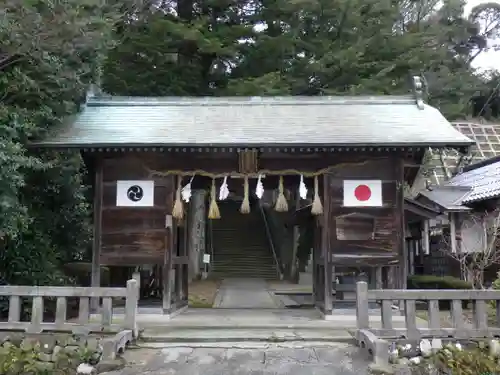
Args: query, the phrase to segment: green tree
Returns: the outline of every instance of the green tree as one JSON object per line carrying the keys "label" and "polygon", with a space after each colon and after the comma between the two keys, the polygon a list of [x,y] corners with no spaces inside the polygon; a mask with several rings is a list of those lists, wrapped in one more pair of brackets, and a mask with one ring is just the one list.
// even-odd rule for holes
{"label": "green tree", "polygon": [[94,74],[98,58],[110,45],[112,28],[119,14],[111,7],[104,8],[93,1],[79,0],[56,2],[41,0],[24,1],[6,0],[0,6],[0,225],[0,277],[11,283],[27,285],[64,282],[59,266],[69,260],[82,258],[90,237],[89,226],[89,207],[85,197],[85,189],[82,178],[84,171],[79,152],[32,151],[28,146],[30,140],[43,136],[57,127],[65,117],[75,112],[84,98],[87,86]]}
{"label": "green tree", "polygon": [[410,88],[410,75],[423,75],[428,83],[429,100],[451,118],[463,116],[469,111],[469,99],[479,90],[484,89],[485,81],[469,65],[476,55],[485,50],[500,28],[494,20],[499,7],[489,3],[475,9],[469,19],[463,16],[464,2],[459,0],[438,1],[434,0],[335,0],[260,0],[256,2],[219,0],[179,0],[174,7],[144,8],[137,17],[121,27],[120,34],[124,41],[109,54],[106,64],[104,83],[105,90],[113,94],[134,95],[272,95],[393,94],[407,93]]}

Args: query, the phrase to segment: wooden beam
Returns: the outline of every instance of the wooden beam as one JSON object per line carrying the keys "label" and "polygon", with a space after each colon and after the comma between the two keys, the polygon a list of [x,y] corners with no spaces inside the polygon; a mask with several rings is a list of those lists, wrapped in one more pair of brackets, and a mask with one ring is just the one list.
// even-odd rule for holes
{"label": "wooden beam", "polygon": [[173,262],[173,251],[175,242],[174,238],[175,222],[177,221],[172,219],[171,214],[170,217],[167,221],[167,225],[165,240],[165,248],[163,270],[163,275],[162,282],[163,280],[162,291],[162,308],[164,314],[170,314],[172,306],[171,294],[172,292],[171,273]]}
{"label": "wooden beam", "polygon": [[403,289],[407,289],[407,284],[409,256],[408,252],[405,246],[405,238],[404,234],[405,230],[405,214],[404,210],[405,206],[404,195],[404,159],[400,158],[395,158],[396,168],[396,214],[395,216],[397,221],[395,226],[397,239],[397,245],[399,248],[399,253],[401,258],[400,267],[400,281],[399,286]]}
{"label": "wooden beam", "polygon": [[324,269],[324,315],[331,315],[333,307],[332,290],[332,275],[333,269],[330,238],[332,230],[330,220],[330,188],[329,180],[330,176],[324,173],[323,178],[323,223],[321,243],[323,256],[325,264]]}
{"label": "wooden beam", "polygon": [[[94,160],[94,186],[93,219],[93,237],[92,256],[91,279],[91,287],[100,287],[101,282],[100,278],[101,272],[101,259],[102,236],[101,237],[102,229],[102,214],[103,192],[103,165],[101,157],[97,156]],[[99,304],[99,298],[92,298],[90,307],[92,311],[97,311]]]}

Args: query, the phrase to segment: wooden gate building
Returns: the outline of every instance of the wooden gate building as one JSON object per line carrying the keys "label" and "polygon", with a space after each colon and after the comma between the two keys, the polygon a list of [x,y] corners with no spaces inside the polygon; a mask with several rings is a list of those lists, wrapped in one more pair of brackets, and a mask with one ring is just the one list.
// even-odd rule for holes
{"label": "wooden gate building", "polygon": [[[404,186],[412,183],[427,149],[450,147],[465,151],[472,142],[453,128],[437,109],[424,104],[418,96],[397,97],[393,96],[365,97],[147,98],[98,95],[89,98],[79,115],[56,134],[37,143],[37,147],[80,150],[94,178],[94,201],[93,286],[100,286],[100,265],[152,265],[161,271],[161,285],[164,312],[170,314],[187,305],[189,256],[187,251],[189,239],[185,229],[190,192],[202,189],[207,191],[206,215],[209,221],[219,220],[218,206],[229,192],[243,195],[242,214],[254,209],[255,196],[263,189],[265,198],[283,215],[292,215],[297,207],[312,211],[316,228],[313,249],[315,306],[325,314],[332,313],[332,267],[364,264],[398,270],[386,279],[405,285],[404,267],[395,267],[404,261]],[[303,201],[299,207],[294,201]]]}

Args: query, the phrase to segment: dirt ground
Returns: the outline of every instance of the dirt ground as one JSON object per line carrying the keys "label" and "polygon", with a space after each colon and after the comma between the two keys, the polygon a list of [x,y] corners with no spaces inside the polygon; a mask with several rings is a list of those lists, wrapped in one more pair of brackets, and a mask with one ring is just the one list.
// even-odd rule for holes
{"label": "dirt ground", "polygon": [[189,286],[189,306],[192,307],[208,308],[212,307],[216,294],[219,288],[220,282],[215,280],[199,280],[197,281],[193,281]]}

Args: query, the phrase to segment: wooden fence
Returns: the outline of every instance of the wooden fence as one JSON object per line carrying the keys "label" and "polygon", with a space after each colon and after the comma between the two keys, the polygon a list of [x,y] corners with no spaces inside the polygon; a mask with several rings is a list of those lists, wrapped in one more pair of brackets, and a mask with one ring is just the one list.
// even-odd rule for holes
{"label": "wooden fence", "polygon": [[[500,291],[494,290],[393,290],[384,289],[369,290],[366,282],[359,281],[356,285],[356,306],[357,328],[356,339],[361,346],[366,347],[372,352],[375,361],[382,365],[388,362],[389,340],[395,341],[401,338],[412,340],[418,340],[422,338],[439,338],[472,339],[500,337]],[[369,301],[378,301],[381,306],[380,312],[381,328],[370,327]],[[441,301],[450,301],[450,327],[443,327],[439,305]],[[394,305],[403,307],[404,327],[399,329],[393,326]],[[418,323],[416,306],[418,302],[427,307],[427,326]],[[463,306],[465,302],[472,305],[472,319],[470,323],[464,321]],[[496,307],[493,316],[489,313],[491,300]]]}
{"label": "wooden fence", "polygon": [[[32,286],[0,286],[0,296],[9,298],[8,321],[0,321],[0,330],[5,331],[9,330],[24,331],[30,333],[39,333],[45,331],[83,332],[117,332],[123,330],[132,330],[137,337],[137,314],[139,293],[137,280],[128,280],[125,288],[89,287],[70,287]],[[44,298],[56,298],[56,309],[54,321],[44,321]],[[121,321],[113,322],[113,298],[125,298],[125,313]],[[67,319],[67,298],[78,298],[79,302],[78,309],[78,317],[74,321]],[[95,322],[90,313],[90,298],[97,298],[102,299],[102,306],[99,311],[99,317]],[[21,321],[22,311],[22,301],[26,298],[31,298],[31,321]]]}

